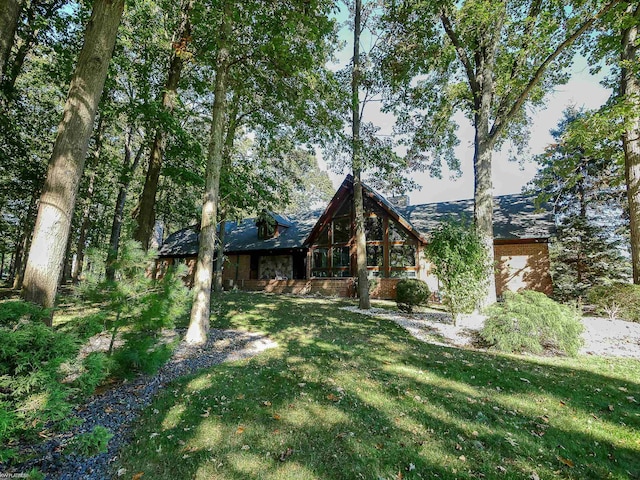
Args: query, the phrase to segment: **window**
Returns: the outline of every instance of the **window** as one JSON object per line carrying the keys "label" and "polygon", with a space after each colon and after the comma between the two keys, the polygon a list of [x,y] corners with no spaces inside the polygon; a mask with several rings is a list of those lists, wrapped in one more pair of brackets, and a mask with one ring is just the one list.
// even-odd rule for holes
{"label": "window", "polygon": [[313,268],[328,268],[328,248],[318,248],[313,250]]}
{"label": "window", "polygon": [[412,267],[416,266],[415,246],[411,245],[394,245],[390,247],[390,267]]}
{"label": "window", "polygon": [[383,267],[384,261],[384,250],[383,246],[379,245],[367,245],[366,249],[367,253],[367,267]]}
{"label": "window", "polygon": [[350,217],[342,217],[333,220],[333,244],[342,243],[348,243],[351,237],[351,224]]}
{"label": "window", "polygon": [[384,233],[383,227],[382,218],[378,217],[369,217],[365,219],[365,232],[367,241],[382,241]]}
{"label": "window", "polygon": [[332,250],[332,267],[350,267],[350,247],[334,247]]}
{"label": "window", "polygon": [[404,228],[395,222],[390,220],[389,223],[389,242],[402,242],[408,240],[408,235]]}

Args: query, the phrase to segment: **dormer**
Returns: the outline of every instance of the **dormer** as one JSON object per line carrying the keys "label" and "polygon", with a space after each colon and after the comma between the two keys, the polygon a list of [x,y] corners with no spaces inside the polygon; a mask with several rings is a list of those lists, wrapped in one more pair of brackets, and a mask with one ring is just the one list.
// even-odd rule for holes
{"label": "dormer", "polygon": [[265,240],[277,237],[292,225],[291,221],[287,218],[281,215],[276,214],[267,210],[263,210],[256,219],[256,224],[258,232],[258,239]]}

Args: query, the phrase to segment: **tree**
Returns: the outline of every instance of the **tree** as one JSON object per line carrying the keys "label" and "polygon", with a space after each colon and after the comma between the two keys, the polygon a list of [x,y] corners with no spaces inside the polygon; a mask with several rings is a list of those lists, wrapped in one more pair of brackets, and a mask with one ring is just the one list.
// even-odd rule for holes
{"label": "tree", "polygon": [[[225,133],[225,120],[228,114],[226,98],[230,93],[231,81],[234,74],[244,73],[243,80],[249,84],[271,78],[278,81],[289,95],[296,96],[296,88],[305,78],[306,73],[327,61],[327,39],[333,32],[333,24],[328,20],[326,11],[329,4],[322,1],[302,1],[279,2],[267,5],[262,2],[244,4],[241,9],[232,1],[224,1],[210,9],[197,11],[198,24],[194,20],[194,42],[201,47],[200,58],[205,59],[213,55],[213,70],[215,74],[214,104],[207,167],[205,193],[203,204],[198,258],[194,281],[194,300],[187,340],[192,343],[201,343],[205,341],[209,323],[210,301],[218,208],[219,182],[224,150]],[[202,26],[210,29],[210,25],[220,25],[213,45],[209,44],[211,36],[198,35]],[[273,91],[276,81],[265,87],[267,93]],[[263,95],[264,101],[269,101],[270,95]],[[314,76],[309,76],[307,82],[315,80]],[[268,123],[269,118],[265,116],[264,122]]]}
{"label": "tree", "polygon": [[[157,127],[151,148],[147,173],[137,215],[137,227],[134,233],[134,238],[142,244],[143,248],[147,249],[155,221],[155,210],[156,196],[167,139],[167,128],[161,124]],[[169,63],[167,79],[162,95],[162,115],[171,115],[176,103],[178,86],[181,78],[183,67],[189,56],[187,48],[191,38],[191,26],[190,17],[193,6],[194,0],[183,0],[181,5],[180,20],[175,33]]]}
{"label": "tree", "polygon": [[627,263],[621,254],[622,239],[619,233],[623,210],[622,201],[624,177],[619,127],[603,121],[598,112],[585,112],[570,108],[564,111],[564,117],[552,132],[555,142],[536,158],[541,167],[527,190],[538,195],[537,202],[553,209],[557,226],[556,237],[551,249],[554,296],[563,301],[584,297],[588,289],[597,284],[606,284],[627,277]]}
{"label": "tree", "polygon": [[202,216],[200,227],[200,231],[198,257],[193,286],[193,302],[189,326],[186,336],[187,343],[202,344],[206,342],[209,327],[210,305],[210,299],[213,275],[213,261],[215,253],[215,247],[218,199],[221,169],[223,160],[224,122],[226,114],[227,79],[230,62],[230,55],[229,46],[232,29],[231,2],[225,0],[222,13],[222,23],[218,35],[217,56],[215,68],[216,75],[215,79],[214,100],[211,124],[211,139],[207,162],[205,191],[203,199]]}
{"label": "tree", "polygon": [[4,77],[5,69],[13,44],[22,6],[22,0],[7,0],[3,5],[2,12],[0,12],[0,82],[2,82]]}
{"label": "tree", "polygon": [[625,12],[621,37],[621,54],[620,99],[625,103],[629,113],[626,116],[625,127],[622,139],[625,158],[625,171],[630,221],[633,280],[634,284],[640,284],[640,70],[638,66],[639,60],[640,38],[637,33],[640,22],[640,6],[635,2],[624,2]]}
{"label": "tree", "polygon": [[434,2],[413,1],[390,5],[386,19],[388,50],[384,59],[384,70],[393,92],[388,105],[399,115],[400,131],[410,135],[409,159],[418,159],[431,152],[434,171],[438,172],[441,161],[446,160],[454,167],[458,166],[451,149],[457,143],[453,114],[462,110],[474,126],[474,221],[490,259],[488,270],[484,304],[491,304],[496,299],[493,260],[492,152],[510,138],[519,147],[525,145],[527,120],[526,105],[539,106],[552,86],[568,80],[563,68],[570,64],[574,42],[619,1],[613,0],[601,7],[599,2],[550,3],[534,0],[527,2],[476,0],[456,2],[446,0]]}
{"label": "tree", "polygon": [[436,275],[442,284],[444,293],[443,302],[451,314],[455,326],[461,313],[470,313],[479,306],[483,297],[487,280],[485,274],[489,259],[482,238],[472,226],[463,221],[458,223],[451,220],[440,225],[431,235],[425,252],[433,267],[432,273]]}
{"label": "tree", "polygon": [[359,309],[370,309],[369,287],[367,263],[363,193],[361,176],[362,172],[360,128],[361,113],[359,96],[360,92],[360,45],[362,0],[355,0],[354,23],[354,42],[351,90],[352,130],[352,159],[354,216],[358,287]]}
{"label": "tree", "polygon": [[80,52],[56,139],[40,203],[25,275],[23,297],[27,300],[46,307],[53,307],[66,246],[79,183],[83,170],[89,140],[93,129],[95,116],[106,78],[107,72],[124,6],[124,0],[98,0],[94,3],[92,14],[86,26],[84,44]]}

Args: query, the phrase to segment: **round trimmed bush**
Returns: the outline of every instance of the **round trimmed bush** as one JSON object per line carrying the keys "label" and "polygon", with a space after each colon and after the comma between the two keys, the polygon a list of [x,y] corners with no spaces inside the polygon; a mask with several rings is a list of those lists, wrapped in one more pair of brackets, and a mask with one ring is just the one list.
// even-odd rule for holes
{"label": "round trimmed bush", "polygon": [[546,350],[556,351],[571,356],[575,356],[582,344],[581,334],[584,328],[577,310],[555,302],[542,293],[533,291],[524,291],[520,293],[505,292],[503,303],[495,304],[487,309],[488,317],[481,332],[481,336],[498,350],[521,353],[526,352],[539,354]]}
{"label": "round trimmed bush", "polygon": [[430,293],[428,286],[424,281],[417,279],[403,279],[398,282],[396,300],[398,308],[402,311],[412,313],[414,307],[427,304],[429,299]]}

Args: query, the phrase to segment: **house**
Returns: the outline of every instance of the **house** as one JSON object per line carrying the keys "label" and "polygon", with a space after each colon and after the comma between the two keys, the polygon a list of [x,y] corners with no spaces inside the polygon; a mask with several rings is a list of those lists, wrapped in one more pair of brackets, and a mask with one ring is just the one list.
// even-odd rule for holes
{"label": "house", "polygon": [[[267,212],[256,219],[248,219],[238,222],[225,222],[223,285],[227,288],[287,293],[315,293],[352,297],[355,293],[356,261],[354,240],[353,203],[353,178],[347,176],[325,209],[288,217]],[[367,186],[363,185],[368,271],[375,287],[371,296],[379,298],[394,298],[396,285],[400,278],[418,278],[426,281],[433,292],[439,289],[438,279],[430,273],[430,264],[423,251],[431,233],[443,220],[473,217],[473,200],[423,204],[411,206],[388,200]],[[552,285],[549,269],[548,242],[555,228],[551,213],[536,211],[532,197],[521,195],[507,195],[494,198],[494,250],[496,261],[496,288],[498,296],[506,290],[516,291],[525,288],[551,293]],[[190,227],[171,234],[159,249],[159,264],[161,269],[175,263],[186,263],[189,267],[188,283],[192,281],[198,247],[198,227]]]}

